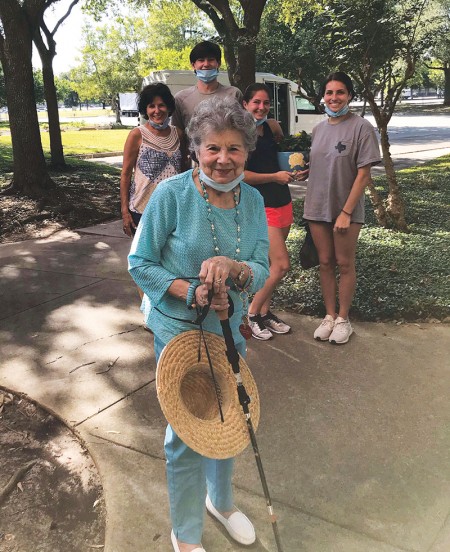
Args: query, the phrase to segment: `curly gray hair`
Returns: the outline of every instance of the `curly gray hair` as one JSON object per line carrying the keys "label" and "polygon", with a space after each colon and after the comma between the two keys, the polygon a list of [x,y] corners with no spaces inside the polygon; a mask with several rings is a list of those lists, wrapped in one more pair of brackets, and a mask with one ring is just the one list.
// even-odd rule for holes
{"label": "curly gray hair", "polygon": [[213,97],[213,98],[201,101],[195,109],[186,130],[190,142],[190,146],[197,154],[202,143],[205,137],[212,132],[217,133],[226,130],[234,130],[239,132],[242,136],[245,149],[249,152],[254,150],[256,146],[257,136],[256,127],[253,118],[236,100],[229,98]]}

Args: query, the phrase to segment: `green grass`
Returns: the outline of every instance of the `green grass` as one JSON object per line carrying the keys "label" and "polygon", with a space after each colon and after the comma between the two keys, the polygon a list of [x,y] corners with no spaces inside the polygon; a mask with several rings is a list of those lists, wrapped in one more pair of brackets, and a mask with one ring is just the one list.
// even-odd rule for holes
{"label": "green grass", "polygon": [[[60,109],[59,114],[60,118],[81,117],[86,117],[109,116],[113,116],[115,112],[110,109],[104,109],[99,108],[87,109],[84,108],[80,110],[79,108],[76,109],[68,108],[66,109]],[[38,112],[39,115],[43,114],[43,116],[47,117],[47,112],[45,111],[43,112]]]}
{"label": "green grass", "polygon": [[[104,110],[100,108],[90,109],[74,109],[68,108],[66,109],[60,109],[59,114],[60,120],[61,118],[70,119],[74,119],[86,117],[111,117],[116,114],[110,109],[106,109]],[[9,128],[9,119],[8,114],[4,113],[0,113],[0,127],[5,123]],[[48,120],[48,115],[47,111],[37,111],[38,121]]]}
{"label": "green grass", "polygon": [[[449,211],[450,199],[450,156],[445,156],[418,167],[400,171],[398,177],[403,190],[410,233],[406,234],[382,228],[376,224],[370,202],[366,197],[366,224],[362,230],[358,244],[357,261],[358,283],[351,314],[355,318],[363,320],[412,320],[432,318],[444,319],[450,315],[450,292],[449,269],[450,237]],[[295,222],[287,243],[291,254],[292,270],[277,289],[274,298],[275,304],[303,313],[320,316],[324,314],[317,268],[306,270],[301,269],[298,260],[299,248],[304,236],[304,231],[299,225],[303,208],[302,200],[294,201]],[[386,194],[385,177],[377,177],[374,182],[381,193]]]}
{"label": "green grass", "polygon": [[[129,127],[124,129],[98,130],[71,130],[62,132],[62,139],[65,155],[78,155],[111,152],[119,152],[123,151],[125,141],[130,131]],[[49,136],[48,132],[42,132],[41,135],[44,153],[50,153]],[[0,147],[11,145],[11,135],[4,135],[0,137]]]}
{"label": "green grass", "polygon": [[13,163],[12,148],[9,144],[7,145],[2,144],[0,136],[0,182],[5,175],[6,177],[6,173],[10,173],[12,171]]}

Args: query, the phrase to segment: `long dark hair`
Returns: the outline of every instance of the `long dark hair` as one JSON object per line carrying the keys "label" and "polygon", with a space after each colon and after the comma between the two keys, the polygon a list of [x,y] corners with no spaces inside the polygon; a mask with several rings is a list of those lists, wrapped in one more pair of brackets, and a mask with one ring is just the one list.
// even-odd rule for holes
{"label": "long dark hair", "polygon": [[346,73],[339,71],[330,74],[326,79],[322,85],[320,91],[321,97],[323,97],[325,93],[327,84],[331,81],[338,81],[344,84],[346,88],[352,99],[354,98],[356,94],[354,89],[352,80]]}

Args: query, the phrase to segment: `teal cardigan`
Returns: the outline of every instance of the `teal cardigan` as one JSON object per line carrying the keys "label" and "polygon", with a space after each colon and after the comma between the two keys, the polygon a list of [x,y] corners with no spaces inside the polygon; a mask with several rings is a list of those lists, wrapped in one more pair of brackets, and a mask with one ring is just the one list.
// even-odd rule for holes
{"label": "teal cardigan", "polygon": [[[198,275],[203,261],[214,256],[213,238],[205,200],[198,191],[192,177],[192,169],[166,180],[159,184],[149,200],[137,229],[128,258],[130,274],[136,283],[145,293],[144,308],[146,323],[163,342],[167,343],[179,333],[195,329],[191,324],[174,320],[166,316],[194,320],[196,311],[188,310],[186,302],[169,295],[168,290],[174,279],[180,278],[192,281]],[[262,287],[269,275],[268,252],[269,244],[266,218],[262,196],[255,189],[242,182],[237,216],[235,209],[224,209],[212,206],[215,228],[220,254],[234,259],[237,239],[237,223],[240,223],[240,252],[238,260],[246,262],[253,270],[254,278],[250,292],[254,293]],[[242,303],[237,292],[229,279],[227,284],[232,286],[229,292],[234,303],[235,313],[229,320],[236,343],[244,341],[238,330],[242,317]],[[210,311],[203,323],[205,330],[221,335],[222,331],[216,312]]]}

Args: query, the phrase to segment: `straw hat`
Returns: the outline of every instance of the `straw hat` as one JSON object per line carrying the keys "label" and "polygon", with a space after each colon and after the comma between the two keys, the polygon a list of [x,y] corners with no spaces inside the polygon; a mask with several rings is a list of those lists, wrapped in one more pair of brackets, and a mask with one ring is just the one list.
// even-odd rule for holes
{"label": "straw hat", "polygon": [[[201,356],[198,362],[198,350],[200,339],[200,331],[188,331],[172,339],[162,352],[157,365],[156,380],[157,394],[163,412],[169,423],[183,442],[195,451],[208,458],[221,459],[233,457],[246,448],[250,441],[246,421],[238,398],[236,380],[225,353],[225,344],[223,338],[208,332],[204,332],[213,366],[224,418],[224,423],[220,418],[217,396],[203,341],[201,341]],[[247,364],[240,355],[240,370],[244,386],[251,399],[250,410],[253,425],[256,431],[259,422],[260,410],[259,397],[255,382]]]}

